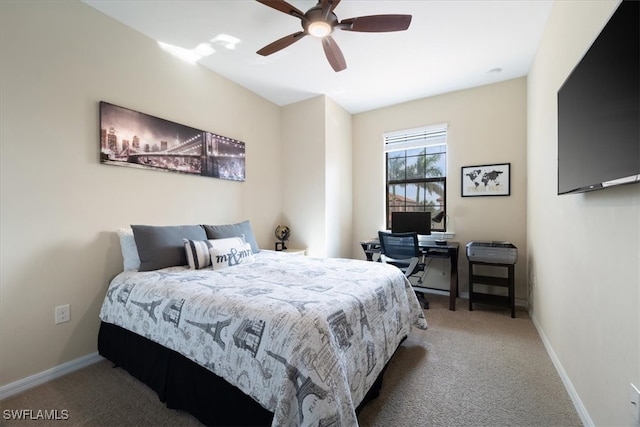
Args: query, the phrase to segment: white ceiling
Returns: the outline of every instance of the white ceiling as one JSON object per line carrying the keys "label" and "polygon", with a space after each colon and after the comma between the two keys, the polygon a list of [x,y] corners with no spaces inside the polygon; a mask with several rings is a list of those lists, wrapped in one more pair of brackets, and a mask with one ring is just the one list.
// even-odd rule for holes
{"label": "white ceiling", "polygon": [[[319,39],[306,37],[281,51],[267,57],[257,56],[256,51],[279,38],[301,30],[300,20],[252,0],[83,0],[89,5],[155,40],[185,49],[193,49],[203,43],[209,44],[216,52],[199,60],[199,64],[282,106],[324,93],[352,114],[415,99],[525,76],[533,59],[554,0],[436,0],[388,1],[343,0],[334,10],[339,20],[359,16],[383,14],[411,14],[413,18],[408,31],[386,33],[367,33],[336,30],[332,36],[341,48],[347,63],[347,70],[335,73],[327,61]],[[315,5],[316,0],[290,0],[291,4],[304,12]],[[234,50],[227,49],[219,39],[222,34],[240,39]]]}

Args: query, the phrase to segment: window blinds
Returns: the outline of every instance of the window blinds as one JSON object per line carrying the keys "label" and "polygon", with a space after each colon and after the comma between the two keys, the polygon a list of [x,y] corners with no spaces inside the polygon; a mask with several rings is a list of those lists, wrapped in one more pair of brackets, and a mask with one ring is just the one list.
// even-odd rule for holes
{"label": "window blinds", "polygon": [[447,124],[436,125],[423,127],[393,132],[384,133],[383,138],[385,147],[383,151],[388,152],[430,146],[447,144]]}

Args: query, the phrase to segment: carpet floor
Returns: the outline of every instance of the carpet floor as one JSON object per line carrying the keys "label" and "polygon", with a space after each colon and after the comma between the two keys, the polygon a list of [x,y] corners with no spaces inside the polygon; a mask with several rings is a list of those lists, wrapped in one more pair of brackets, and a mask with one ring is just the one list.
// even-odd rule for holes
{"label": "carpet floor", "polygon": [[[458,299],[457,312],[448,311],[448,296],[429,295],[430,309],[425,311],[429,326],[427,331],[414,330],[398,350],[388,367],[380,396],[369,403],[358,415],[361,427],[376,426],[582,426],[581,421],[526,311],[518,308],[515,319],[511,319],[507,309],[487,306],[474,307],[474,311],[468,311],[467,301]],[[185,412],[167,409],[153,391],[121,369],[112,367],[110,362],[102,361],[22,393],[0,401],[0,426],[191,426],[201,425],[195,418]],[[10,415],[12,410],[31,410],[31,418],[37,418],[38,411],[56,411],[59,421],[47,421],[40,419],[15,420]]]}

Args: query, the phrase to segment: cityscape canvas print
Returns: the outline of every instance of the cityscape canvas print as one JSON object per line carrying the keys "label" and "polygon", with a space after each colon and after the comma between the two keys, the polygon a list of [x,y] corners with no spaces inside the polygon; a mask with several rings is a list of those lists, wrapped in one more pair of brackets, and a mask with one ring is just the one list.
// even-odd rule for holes
{"label": "cityscape canvas print", "polygon": [[461,168],[462,197],[481,196],[510,196],[510,163],[473,166],[466,166]]}
{"label": "cityscape canvas print", "polygon": [[146,169],[168,171],[238,181],[245,181],[245,143],[240,141],[183,125],[101,101],[100,106],[100,163]]}

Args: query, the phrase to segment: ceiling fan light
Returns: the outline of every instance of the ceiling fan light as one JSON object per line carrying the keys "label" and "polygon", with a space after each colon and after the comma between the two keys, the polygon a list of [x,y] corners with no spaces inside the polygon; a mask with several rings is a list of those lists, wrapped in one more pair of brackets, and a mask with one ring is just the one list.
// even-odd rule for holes
{"label": "ceiling fan light", "polygon": [[309,24],[308,31],[310,35],[317,37],[324,37],[330,34],[332,29],[331,25],[324,21],[316,21]]}

